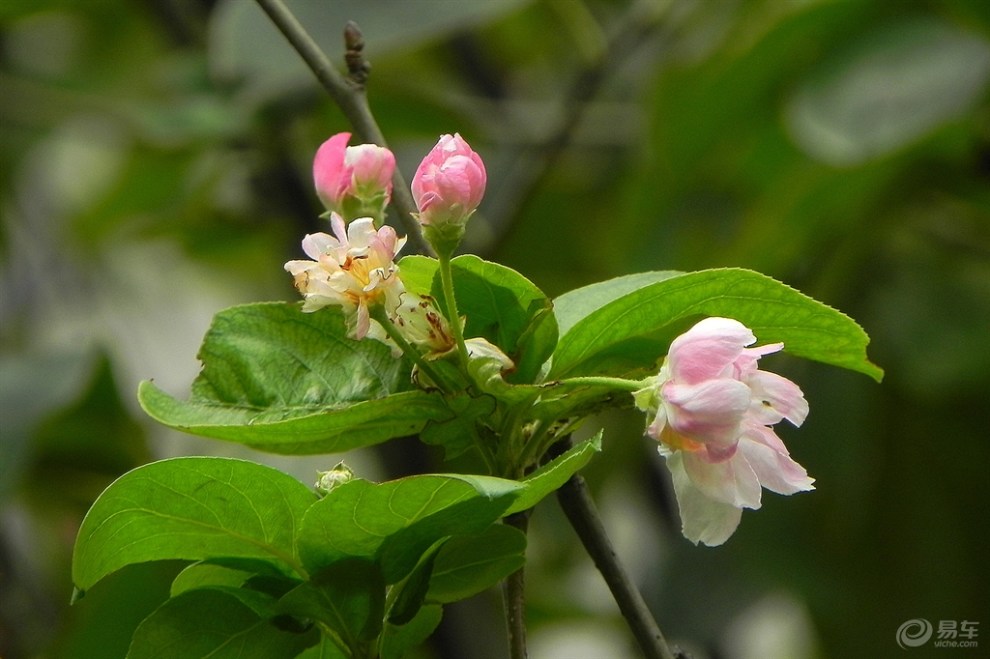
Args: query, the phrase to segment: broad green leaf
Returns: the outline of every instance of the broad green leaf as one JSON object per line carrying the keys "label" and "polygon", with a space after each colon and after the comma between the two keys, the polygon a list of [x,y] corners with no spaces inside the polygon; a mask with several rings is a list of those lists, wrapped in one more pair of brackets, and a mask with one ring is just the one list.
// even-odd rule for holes
{"label": "broad green leaf", "polygon": [[[518,272],[504,266],[486,261],[472,255],[463,255],[453,258],[451,266],[459,313],[466,318],[465,337],[481,336],[499,347],[516,363],[516,371],[508,380],[516,382],[532,382],[537,376],[542,365],[552,353],[557,337],[556,320],[551,312],[551,303],[539,288]],[[402,259],[399,264],[404,282],[410,290],[442,299],[437,260],[420,256],[410,256]]]}
{"label": "broad green leaf", "polygon": [[553,306],[561,336],[565,335],[577,322],[611,302],[645,286],[683,273],[676,271],[651,271],[621,276],[592,284],[565,293],[554,299]]}
{"label": "broad green leaf", "polygon": [[302,650],[319,642],[319,635],[315,628],[305,631],[294,632],[281,629],[272,622],[274,600],[252,591],[221,588],[208,588],[185,592],[167,601],[140,624],[134,636],[126,659],[264,659],[295,658]]}
{"label": "broad green leaf", "polygon": [[862,33],[853,47],[824,60],[815,75],[798,88],[788,107],[787,120],[794,139],[809,155],[834,165],[854,165],[895,150],[915,140],[936,127],[965,113],[985,95],[990,75],[990,41],[978,33],[966,31],[933,17],[925,17],[884,24],[881,28]]}
{"label": "broad green leaf", "polygon": [[148,414],[165,425],[190,433],[242,443],[257,449],[278,453],[301,454],[339,452],[418,432],[428,421],[445,419],[450,416],[440,397],[418,390],[408,391],[409,368],[404,361],[393,357],[388,346],[373,340],[354,341],[346,337],[342,314],[333,307],[305,314],[297,304],[265,303],[233,307],[217,314],[199,352],[204,368],[193,384],[191,398],[185,402],[174,399],[149,382],[142,383],[138,398]]}
{"label": "broad green leaf", "polygon": [[593,374],[618,374],[626,372],[633,366],[643,369],[655,367],[678,328],[687,321],[707,316],[733,317],[751,328],[762,343],[783,342],[789,354],[857,371],[879,380],[883,371],[867,360],[866,351],[869,338],[860,326],[847,316],[767,276],[743,269],[728,268],[701,271],[674,276],[640,288],[609,303],[580,320],[561,338],[553,358],[550,376],[554,378]]}
{"label": "broad green leaf", "polygon": [[515,528],[502,524],[496,524],[478,534],[453,537],[444,544],[434,560],[432,574],[426,599],[432,602],[445,603],[466,599],[498,583],[507,576],[522,567],[525,561],[526,535]]}
{"label": "broad green leaf", "polygon": [[442,616],[442,608],[438,605],[427,605],[420,608],[416,616],[409,622],[400,626],[386,623],[380,641],[380,659],[400,659],[405,656],[407,652],[425,642],[440,623]]}
{"label": "broad green leaf", "polygon": [[370,558],[347,558],[320,570],[307,581],[286,594],[279,602],[279,609],[294,616],[319,621],[334,631],[346,646],[352,650],[366,648],[369,642],[378,636],[382,628],[385,602],[385,586],[379,567]]}
{"label": "broad green leaf", "polygon": [[599,431],[595,436],[574,446],[563,454],[545,464],[521,481],[527,486],[522,494],[514,501],[505,514],[509,514],[529,509],[535,505],[546,496],[561,487],[567,480],[588,463],[595,454],[601,451],[602,431]]}
{"label": "broad green leaf", "polygon": [[298,540],[300,556],[307,567],[316,570],[349,556],[374,557],[380,561],[387,584],[395,583],[406,575],[435,541],[450,535],[478,532],[499,518],[524,486],[518,482],[490,477],[449,474],[414,476],[378,484],[358,479],[345,483],[311,506],[304,517]]}
{"label": "broad green leaf", "polygon": [[84,591],[105,576],[128,564],[167,559],[202,560],[218,557],[261,559],[286,570],[299,570],[299,562],[295,554],[294,539],[304,514],[317,498],[304,484],[277,470],[247,461],[224,458],[186,457],[160,461],[136,469],[120,477],[101,494],[83,520],[74,549],[72,570],[74,586]]}

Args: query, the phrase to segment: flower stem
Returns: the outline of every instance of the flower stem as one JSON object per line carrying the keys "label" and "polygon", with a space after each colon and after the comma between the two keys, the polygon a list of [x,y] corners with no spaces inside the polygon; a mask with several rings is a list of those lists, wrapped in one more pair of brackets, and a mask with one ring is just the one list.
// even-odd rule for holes
{"label": "flower stem", "polygon": [[[347,78],[340,74],[298,20],[281,0],[255,0],[301,57],[324,88],[334,100],[350,123],[358,137],[365,142],[387,147],[387,143],[368,104],[364,82],[353,75]],[[432,248],[425,239],[420,226],[413,215],[417,210],[406,181],[397,167],[393,176],[392,202],[396,208],[399,219],[408,237],[420,253],[433,254]],[[356,29],[353,25],[347,29]]]}
{"label": "flower stem", "polygon": [[[522,567],[507,577],[503,583],[502,589],[510,658],[515,659],[527,659],[528,655],[526,634],[525,611],[525,577],[524,568]],[[525,534],[528,527],[529,512],[521,512],[507,516],[504,520],[505,524],[516,528]]]}
{"label": "flower stem", "polygon": [[[566,516],[604,579],[644,654],[649,659],[677,659],[678,655],[671,650],[640,593],[620,562],[607,534],[584,479],[580,474],[576,474],[557,491],[558,500]],[[570,437],[552,446],[549,457],[553,458],[565,452],[571,445]]]}
{"label": "flower stem", "polygon": [[376,321],[382,326],[389,338],[393,340],[403,353],[411,359],[417,367],[439,387],[446,392],[451,393],[453,389],[448,381],[421,355],[417,349],[408,342],[388,316],[383,306],[375,306],[370,311],[370,317]]}
{"label": "flower stem", "polygon": [[463,334],[463,329],[460,319],[453,287],[453,279],[450,254],[440,253],[438,257],[440,275],[445,308],[454,337],[461,362],[467,373],[469,358]]}
{"label": "flower stem", "polygon": [[639,391],[645,387],[647,383],[642,380],[631,380],[623,378],[599,376],[587,376],[585,377],[576,377],[560,380],[557,384],[565,386],[599,386],[619,390],[631,392]]}

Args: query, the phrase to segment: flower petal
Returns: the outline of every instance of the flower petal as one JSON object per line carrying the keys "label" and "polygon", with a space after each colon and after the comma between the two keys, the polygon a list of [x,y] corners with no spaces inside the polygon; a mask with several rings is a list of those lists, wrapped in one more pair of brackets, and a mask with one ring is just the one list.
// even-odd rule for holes
{"label": "flower petal", "polygon": [[730,444],[738,439],[741,421],[750,406],[751,396],[749,387],[744,383],[730,379],[714,379],[695,384],[680,384],[671,380],[661,386],[661,396],[667,409],[668,421],[676,431],[697,441]]}
{"label": "flower petal", "polygon": [[740,522],[742,509],[711,498],[697,488],[686,472],[682,461],[684,456],[684,452],[676,452],[666,456],[667,465],[671,473],[682,525],[682,533],[687,539],[696,544],[700,542],[708,546],[717,546],[723,544],[734,532]]}
{"label": "flower petal", "polygon": [[702,453],[681,451],[682,459],[685,470],[694,485],[708,497],[729,505],[741,508],[759,509],[761,505],[761,484],[757,475],[742,454],[738,452],[730,459],[715,463],[707,461]]}
{"label": "flower petal", "polygon": [[758,417],[763,425],[772,425],[785,418],[796,426],[800,426],[806,418],[809,412],[809,406],[800,388],[790,380],[772,372],[762,371],[756,371],[749,377],[748,382],[753,393],[754,409],[759,412]]}
{"label": "flower petal", "polygon": [[739,444],[739,451],[756,474],[762,486],[778,494],[789,495],[801,491],[813,490],[814,479],[808,476],[806,470],[789,456],[786,450],[779,450],[776,445],[783,449],[783,445],[772,429],[756,425]]}
{"label": "flower petal", "polygon": [[732,319],[713,317],[702,320],[672,342],[668,355],[672,378],[687,383],[697,383],[709,379],[723,377],[730,374],[727,370],[740,355],[745,346],[755,342],[756,338],[750,329]]}

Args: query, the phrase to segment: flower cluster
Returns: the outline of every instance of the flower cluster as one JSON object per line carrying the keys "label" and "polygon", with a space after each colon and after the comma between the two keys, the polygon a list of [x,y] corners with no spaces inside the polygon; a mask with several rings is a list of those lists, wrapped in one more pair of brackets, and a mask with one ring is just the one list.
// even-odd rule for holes
{"label": "flower cluster", "polygon": [[657,441],[671,473],[685,538],[712,546],[722,544],[738,526],[743,508],[760,508],[762,487],[783,495],[813,489],[813,480],[791,456],[771,426],[784,419],[800,427],[810,408],[798,386],[784,377],[757,369],[760,357],[783,349],[782,343],[749,348],[757,340],[752,331],[734,319],[706,318],[673,341],[664,364],[650,385],[636,394],[636,405],[653,416],[646,433]]}
{"label": "flower cluster", "polygon": [[[403,340],[432,359],[448,354],[456,348],[450,321],[440,312],[434,298],[408,291],[402,282],[396,258],[405,243],[390,226],[377,226],[391,197],[395,158],[389,149],[369,144],[347,146],[351,134],[339,133],[322,144],[314,158],[313,173],[317,192],[327,209],[333,235],[318,233],[306,235],[301,245],[309,260],[291,260],[284,265],[304,299],[302,310],[309,313],[330,305],[343,309],[351,339],[373,338],[393,345],[387,329],[372,317],[376,308],[384,310],[387,321]],[[418,168],[411,187],[418,209],[417,219],[425,226],[461,229],[481,202],[487,180],[482,160],[459,135],[443,135]],[[512,368],[512,361],[484,339],[476,338],[465,341],[467,355]],[[368,212],[367,216],[356,217],[355,212]]]}

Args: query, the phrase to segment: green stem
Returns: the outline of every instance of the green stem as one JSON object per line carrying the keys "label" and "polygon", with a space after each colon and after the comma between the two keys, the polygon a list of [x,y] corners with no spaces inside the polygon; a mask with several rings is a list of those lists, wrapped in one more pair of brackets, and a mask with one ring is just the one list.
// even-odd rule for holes
{"label": "green stem", "polygon": [[445,308],[454,337],[460,359],[466,374],[469,359],[453,287],[453,279],[450,254],[438,254],[440,276]]}
{"label": "green stem", "polygon": [[[585,481],[580,474],[575,474],[566,484],[557,490],[557,497],[562,509],[609,588],[621,612],[647,659],[676,659],[681,655],[673,653],[642,596],[618,558],[615,550],[611,543]],[[550,457],[556,457],[571,447],[570,437],[552,446]]]}
{"label": "green stem", "polygon": [[563,386],[598,386],[621,391],[635,392],[643,389],[649,383],[645,380],[631,380],[623,378],[599,376],[588,376],[584,377],[576,377],[559,380],[556,384]]}
{"label": "green stem", "polygon": [[455,390],[450,384],[420,353],[415,347],[408,342],[390,319],[382,306],[378,305],[370,309],[370,317],[379,323],[388,335],[402,351],[406,355],[413,361],[416,366],[440,388],[448,394]]}

